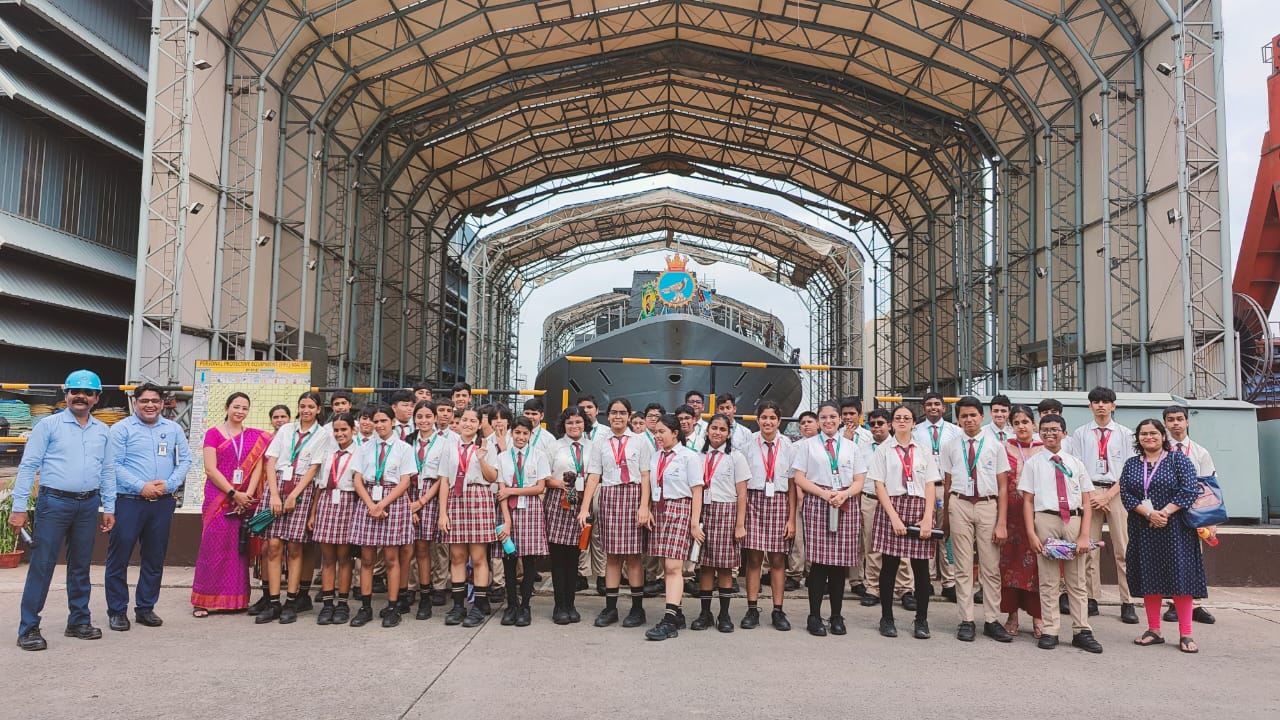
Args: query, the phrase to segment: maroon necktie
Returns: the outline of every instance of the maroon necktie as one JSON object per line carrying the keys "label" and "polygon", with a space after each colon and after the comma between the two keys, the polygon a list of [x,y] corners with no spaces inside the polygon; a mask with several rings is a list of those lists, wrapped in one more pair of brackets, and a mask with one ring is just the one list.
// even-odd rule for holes
{"label": "maroon necktie", "polygon": [[[520,487],[523,487],[523,451],[518,451],[517,454],[516,462],[518,482],[520,482]],[[518,498],[513,495],[508,498],[508,505],[510,509],[516,509],[518,506]]]}
{"label": "maroon necktie", "polygon": [[973,485],[971,496],[975,498],[978,496],[976,465],[976,457],[975,442],[972,438],[969,440],[968,453],[968,463],[969,475],[972,481]]}
{"label": "maroon necktie", "polygon": [[1054,465],[1058,498],[1059,514],[1064,523],[1068,523],[1071,515],[1067,497],[1066,478],[1061,466],[1061,459],[1059,455],[1055,455],[1050,458]]}

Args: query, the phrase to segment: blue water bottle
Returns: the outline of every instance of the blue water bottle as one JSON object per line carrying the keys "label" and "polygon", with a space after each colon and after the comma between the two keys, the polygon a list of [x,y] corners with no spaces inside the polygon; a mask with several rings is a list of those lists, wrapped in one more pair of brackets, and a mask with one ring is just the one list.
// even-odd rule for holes
{"label": "blue water bottle", "polygon": [[[513,556],[516,552],[516,547],[512,537],[507,537],[502,543],[502,547],[503,551],[506,556]],[[495,533],[500,534],[504,528],[504,524],[498,524],[495,529]]]}

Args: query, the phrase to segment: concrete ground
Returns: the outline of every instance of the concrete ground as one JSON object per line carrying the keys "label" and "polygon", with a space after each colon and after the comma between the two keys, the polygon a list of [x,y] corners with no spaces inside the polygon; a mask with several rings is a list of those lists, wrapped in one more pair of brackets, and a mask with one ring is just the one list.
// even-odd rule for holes
{"label": "concrete ground", "polygon": [[[849,636],[813,638],[802,630],[807,605],[803,597],[788,598],[787,609],[796,629],[784,634],[767,627],[730,634],[682,631],[676,640],[645,642],[642,629],[594,628],[589,624],[604,600],[581,593],[582,624],[562,627],[550,623],[551,598],[534,598],[534,624],[527,628],[501,627],[495,618],[473,630],[443,626],[441,610],[429,621],[404,620],[397,629],[315,626],[313,611],[291,626],[256,626],[244,614],[192,619],[188,599],[191,569],[169,568],[158,609],[166,624],[156,629],[135,625],[127,634],[107,631],[100,567],[95,567],[91,608],[105,638],[86,642],[63,637],[65,592],[58,582],[50,594],[43,625],[50,649],[26,654],[13,645],[26,566],[0,572],[0,627],[9,627],[8,644],[0,648],[0,674],[7,688],[2,716],[13,718],[319,718],[575,718],[591,713],[593,717],[827,717],[837,714],[883,718],[995,717],[1102,718],[1135,716],[1267,718],[1280,717],[1280,685],[1275,679],[1280,643],[1280,589],[1215,588],[1210,592],[1217,625],[1194,628],[1202,653],[1188,656],[1175,649],[1176,627],[1165,627],[1168,645],[1141,649],[1130,644],[1143,627],[1121,625],[1114,602],[1106,602],[1092,625],[1106,652],[1098,657],[1063,645],[1053,652],[1040,651],[1026,631],[1008,646],[981,637],[972,645],[955,640],[956,606],[938,601],[930,607],[933,640],[883,639],[876,632],[878,610],[845,601]],[[646,601],[651,622],[659,616],[661,601]],[[736,598],[730,612],[740,620],[746,601]],[[899,631],[910,627],[909,614],[898,608]],[[696,615],[696,601],[685,600],[685,615]]]}

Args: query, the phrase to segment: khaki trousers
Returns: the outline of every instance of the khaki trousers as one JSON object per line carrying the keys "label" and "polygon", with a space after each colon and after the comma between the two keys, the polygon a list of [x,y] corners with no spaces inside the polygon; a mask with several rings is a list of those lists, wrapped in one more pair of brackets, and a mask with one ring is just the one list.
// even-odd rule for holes
{"label": "khaki trousers", "polygon": [[[1058,591],[1060,580],[1065,581],[1069,602],[1073,633],[1083,630],[1091,630],[1088,620],[1087,595],[1084,558],[1080,557],[1070,561],[1057,561],[1038,555],[1039,587],[1044,634],[1058,637],[1060,618],[1058,603]],[[1037,538],[1043,539],[1047,537],[1073,541],[1079,537],[1080,517],[1072,516],[1069,523],[1064,523],[1058,515],[1041,512],[1035,512],[1034,523]]]}
{"label": "khaki trousers", "polygon": [[953,495],[949,503],[949,532],[952,541],[956,572],[957,601],[961,622],[974,622],[974,558],[976,549],[983,600],[984,623],[992,623],[1000,621],[999,610],[1001,600],[1000,553],[992,539],[998,516],[998,503],[996,499],[979,500],[975,503]]}
{"label": "khaki trousers", "polygon": [[[1116,564],[1117,580],[1121,602],[1127,604],[1134,602],[1127,583],[1126,553],[1128,542],[1128,533],[1127,528],[1128,512],[1124,507],[1119,493],[1108,502],[1108,511],[1104,513],[1093,510],[1091,532],[1091,540],[1100,540],[1102,536],[1104,519],[1110,532],[1108,543]],[[1100,567],[1100,553],[1106,550],[1100,550],[1086,554],[1088,586],[1088,596],[1096,600],[1101,597]],[[1105,488],[1097,491],[1104,492]]]}
{"label": "khaki trousers", "polygon": [[[864,493],[861,500],[862,523],[861,534],[861,545],[865,550],[865,566],[863,572],[863,579],[867,592],[874,595],[879,595],[879,582],[883,560],[881,553],[871,550],[875,512],[879,505],[877,497],[873,494],[869,495]],[[909,562],[901,562],[895,580],[895,596],[899,597],[908,592],[913,592],[911,567]]]}

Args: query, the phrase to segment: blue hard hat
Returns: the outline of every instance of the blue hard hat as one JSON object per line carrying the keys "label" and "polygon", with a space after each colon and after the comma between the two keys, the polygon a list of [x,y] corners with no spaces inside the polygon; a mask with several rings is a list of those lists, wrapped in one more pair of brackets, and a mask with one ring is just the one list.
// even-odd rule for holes
{"label": "blue hard hat", "polygon": [[102,392],[102,384],[98,375],[92,371],[86,370],[77,370],[72,372],[68,375],[64,384],[64,390],[79,389],[92,390]]}

